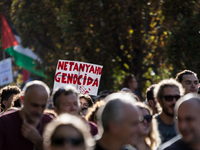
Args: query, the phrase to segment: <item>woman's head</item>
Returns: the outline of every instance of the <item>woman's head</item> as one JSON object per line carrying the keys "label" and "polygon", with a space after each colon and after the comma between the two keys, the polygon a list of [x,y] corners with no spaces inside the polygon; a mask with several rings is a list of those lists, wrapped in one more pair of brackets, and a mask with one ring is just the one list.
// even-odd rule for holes
{"label": "woman's head", "polygon": [[46,150],[65,150],[69,149],[76,150],[87,150],[91,149],[94,144],[94,142],[90,134],[89,126],[82,120],[79,118],[78,117],[67,114],[63,114],[59,116],[58,117],[58,118],[50,123],[49,123],[45,129],[44,136],[43,134],[44,140],[44,146]]}
{"label": "woman's head", "polygon": [[138,136],[145,136],[145,140],[146,144],[151,148],[149,149],[157,149],[160,144],[161,141],[158,129],[157,121],[152,115],[152,111],[149,106],[148,106],[145,104],[141,102],[136,102],[136,106],[138,106],[138,107],[141,112],[141,114],[143,118],[141,119],[142,121],[140,125],[140,130],[138,134],[140,135]]}
{"label": "woman's head", "polygon": [[125,77],[123,84],[123,88],[124,87],[128,88],[132,90],[134,89],[135,91],[138,87],[138,83],[134,75],[132,74],[130,75]]}
{"label": "woman's head", "polygon": [[152,112],[150,108],[145,104],[140,102],[137,102],[136,105],[139,109],[140,112],[142,116],[142,122],[140,124],[140,130],[139,134],[142,136],[146,136],[150,133],[152,126]]}
{"label": "woman's head", "polygon": [[87,121],[91,121],[95,123],[96,125],[97,123],[97,112],[100,107],[105,105],[105,101],[103,100],[97,102],[92,106],[94,107],[89,108],[88,111],[87,115],[85,117]]}

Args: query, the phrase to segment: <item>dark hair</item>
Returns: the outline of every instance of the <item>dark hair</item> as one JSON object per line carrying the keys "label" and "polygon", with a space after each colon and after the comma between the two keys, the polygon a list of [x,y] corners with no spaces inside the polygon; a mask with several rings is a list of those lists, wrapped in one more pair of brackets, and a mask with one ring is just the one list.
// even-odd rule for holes
{"label": "dark hair", "polygon": [[183,75],[195,75],[193,76],[197,77],[197,74],[190,70],[184,70],[182,71],[178,73],[177,73],[176,77],[176,81],[180,82],[181,83],[183,79]]}
{"label": "dark hair", "polygon": [[89,105],[89,107],[93,106],[94,103],[92,99],[89,95],[85,94],[79,94],[79,100],[82,98],[86,99]]}
{"label": "dark hair", "polygon": [[130,75],[125,77],[123,84],[123,87],[129,88],[128,82],[129,83],[133,77],[134,78],[135,78],[134,74],[130,74]]}
{"label": "dark hair", "polygon": [[9,97],[13,95],[13,94],[16,95],[21,93],[20,87],[19,89],[17,86],[11,86],[9,85],[5,87],[0,90],[0,96],[1,106],[1,110],[2,112],[5,108],[5,107],[2,102],[4,101],[2,100],[4,100],[8,101]]}
{"label": "dark hair", "polygon": [[66,85],[68,86],[58,88],[58,89],[54,91],[52,95],[53,105],[57,107],[58,109],[59,107],[59,96],[63,93],[65,95],[75,94],[78,98],[78,93],[75,87],[71,85]]}
{"label": "dark hair", "polygon": [[156,85],[157,84],[152,84],[154,85],[149,86],[146,91],[146,96],[147,100],[154,100],[154,92],[153,91]]}
{"label": "dark hair", "polygon": [[108,95],[113,93],[113,92],[109,90],[105,90],[100,92],[99,91],[99,95]]}

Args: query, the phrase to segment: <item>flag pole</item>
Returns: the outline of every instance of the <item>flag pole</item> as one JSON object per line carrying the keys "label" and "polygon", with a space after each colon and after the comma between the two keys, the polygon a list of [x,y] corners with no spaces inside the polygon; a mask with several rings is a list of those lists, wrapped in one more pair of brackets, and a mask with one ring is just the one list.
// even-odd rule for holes
{"label": "flag pole", "polygon": [[3,51],[3,61],[5,58],[5,51]]}

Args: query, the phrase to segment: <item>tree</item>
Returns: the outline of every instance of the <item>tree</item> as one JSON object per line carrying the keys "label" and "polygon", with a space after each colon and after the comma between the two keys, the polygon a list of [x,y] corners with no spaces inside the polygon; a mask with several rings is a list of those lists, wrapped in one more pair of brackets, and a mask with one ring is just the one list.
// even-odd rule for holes
{"label": "tree", "polygon": [[[176,0],[178,1],[167,0],[163,6],[163,14],[165,17],[163,24],[165,27],[166,31],[168,31],[169,38],[165,47],[165,48],[167,52],[167,56],[170,57],[169,62],[167,62],[173,64],[174,69],[172,73],[174,77],[177,72],[178,72],[184,69],[189,69],[199,74],[200,74],[199,65],[200,61],[199,57],[200,53],[200,29],[200,10],[199,12],[200,6],[200,2],[196,0],[190,1],[186,1]],[[170,7],[168,7],[169,5],[170,3]]]}
{"label": "tree", "polygon": [[158,0],[153,0],[149,1],[143,0],[139,1],[123,0],[92,0],[88,1],[84,0],[80,1],[76,0],[65,0],[61,1],[53,0],[43,0],[27,1],[13,0],[11,14],[12,20],[20,34],[23,46],[29,46],[40,56],[43,61],[43,65],[38,67],[43,69],[48,77],[47,83],[52,87],[56,65],[58,59],[75,60],[104,65],[101,79],[100,90],[105,89],[120,89],[120,83],[126,74],[134,73],[140,84],[140,92],[150,84],[163,78],[170,76],[169,65],[166,64],[167,60],[164,56],[166,52],[163,47],[168,36],[162,25],[162,22],[164,18],[162,14],[162,3]]}

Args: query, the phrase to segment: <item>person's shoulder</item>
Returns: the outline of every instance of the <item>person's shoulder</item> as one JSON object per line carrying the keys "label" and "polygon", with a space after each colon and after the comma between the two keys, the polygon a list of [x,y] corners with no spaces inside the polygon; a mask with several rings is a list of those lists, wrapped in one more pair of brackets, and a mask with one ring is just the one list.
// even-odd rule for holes
{"label": "person's shoulder", "polygon": [[1,114],[0,115],[0,119],[3,118],[10,118],[10,117],[18,115],[19,111],[20,110],[12,110],[10,111],[5,112]]}
{"label": "person's shoulder", "polygon": [[180,134],[176,136],[170,140],[161,145],[158,149],[159,150],[175,150],[180,149],[181,146],[182,148],[183,142],[181,139],[182,136]]}
{"label": "person's shoulder", "polygon": [[42,119],[43,123],[48,123],[53,120],[53,117],[51,115],[47,114],[44,113]]}

